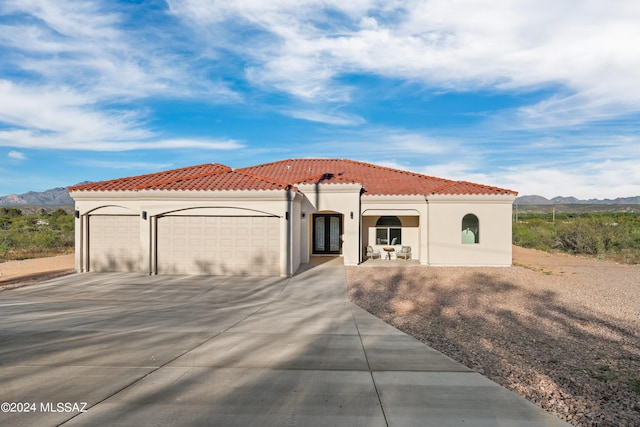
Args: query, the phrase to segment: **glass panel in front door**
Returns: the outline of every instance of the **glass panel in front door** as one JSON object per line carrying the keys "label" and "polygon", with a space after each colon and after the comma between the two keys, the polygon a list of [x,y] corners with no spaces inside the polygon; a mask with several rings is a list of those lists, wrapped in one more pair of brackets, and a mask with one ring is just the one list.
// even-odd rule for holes
{"label": "glass panel in front door", "polygon": [[325,217],[315,217],[315,246],[314,251],[319,252],[324,252],[325,248]]}
{"label": "glass panel in front door", "polygon": [[340,251],[340,218],[338,217],[333,216],[329,217],[329,221],[330,219],[329,226],[329,251],[336,252]]}

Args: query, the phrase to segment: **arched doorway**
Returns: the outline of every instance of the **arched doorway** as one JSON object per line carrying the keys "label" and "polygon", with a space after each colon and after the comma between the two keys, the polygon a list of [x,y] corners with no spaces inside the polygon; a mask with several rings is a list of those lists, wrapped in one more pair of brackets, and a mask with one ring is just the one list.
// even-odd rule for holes
{"label": "arched doorway", "polygon": [[343,224],[343,215],[335,213],[322,213],[313,215],[313,254],[341,254],[341,250],[342,244],[341,240]]}

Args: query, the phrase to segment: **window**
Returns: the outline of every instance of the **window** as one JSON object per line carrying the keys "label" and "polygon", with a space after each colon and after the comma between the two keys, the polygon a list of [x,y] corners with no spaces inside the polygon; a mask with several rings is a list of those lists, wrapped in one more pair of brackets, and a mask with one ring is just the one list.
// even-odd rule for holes
{"label": "window", "polygon": [[381,245],[398,245],[402,244],[401,236],[402,232],[401,226],[401,222],[397,216],[381,216],[376,223],[376,244]]}
{"label": "window", "polygon": [[468,214],[463,217],[462,222],[462,244],[475,244],[479,243],[479,222],[477,217],[473,214]]}
{"label": "window", "polygon": [[377,227],[382,226],[392,226],[399,227],[401,226],[401,222],[397,216],[381,216],[378,220],[376,224]]}

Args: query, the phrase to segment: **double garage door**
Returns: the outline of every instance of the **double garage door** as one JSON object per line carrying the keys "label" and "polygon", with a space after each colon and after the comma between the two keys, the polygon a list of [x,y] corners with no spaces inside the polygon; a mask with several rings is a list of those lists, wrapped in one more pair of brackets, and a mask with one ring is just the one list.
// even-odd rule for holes
{"label": "double garage door", "polygon": [[[280,275],[280,226],[278,217],[212,216],[164,216],[157,219],[156,260],[158,274],[201,274],[224,275]],[[90,271],[140,271],[140,218],[136,216],[90,216]]]}
{"label": "double garage door", "polygon": [[159,274],[172,274],[176,273],[187,274],[245,275],[279,275],[279,251],[280,245],[279,218],[275,217],[188,216],[166,216],[158,218],[157,229],[157,268]]}

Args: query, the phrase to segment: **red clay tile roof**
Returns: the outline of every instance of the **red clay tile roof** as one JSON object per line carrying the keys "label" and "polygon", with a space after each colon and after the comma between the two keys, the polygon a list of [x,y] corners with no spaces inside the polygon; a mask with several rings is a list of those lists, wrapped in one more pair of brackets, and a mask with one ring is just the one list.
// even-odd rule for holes
{"label": "red clay tile roof", "polygon": [[229,191],[246,190],[285,190],[289,185],[261,177],[253,176],[252,174],[240,171],[231,171],[208,176],[187,178],[178,181],[159,183],[146,188],[156,190],[188,190],[192,191],[205,190],[225,190]]}
{"label": "red clay tile roof", "polygon": [[388,195],[473,194],[477,195],[482,194],[507,194],[516,195],[517,192],[500,188],[466,182],[448,180],[424,175],[412,172],[384,167],[372,164],[345,159],[289,159],[241,169],[241,171],[249,171],[257,175],[293,184],[358,182],[362,184],[367,195]]}
{"label": "red clay tile roof", "polygon": [[156,173],[70,187],[68,191],[137,191],[145,189],[152,190],[187,190],[191,191],[222,190],[284,190],[297,184],[336,184],[357,183],[362,185],[366,194],[373,195],[415,195],[448,194],[455,195],[470,194],[481,195],[518,194],[510,190],[467,182],[442,179],[411,172],[345,159],[291,159],[234,170],[222,164],[206,164]]}
{"label": "red clay tile roof", "polygon": [[69,191],[123,191],[156,190],[189,190],[194,191],[205,190],[283,190],[287,188],[287,184],[267,178],[256,176],[247,172],[235,171],[225,165],[217,164],[204,164],[195,166],[151,174],[136,176],[69,187]]}

